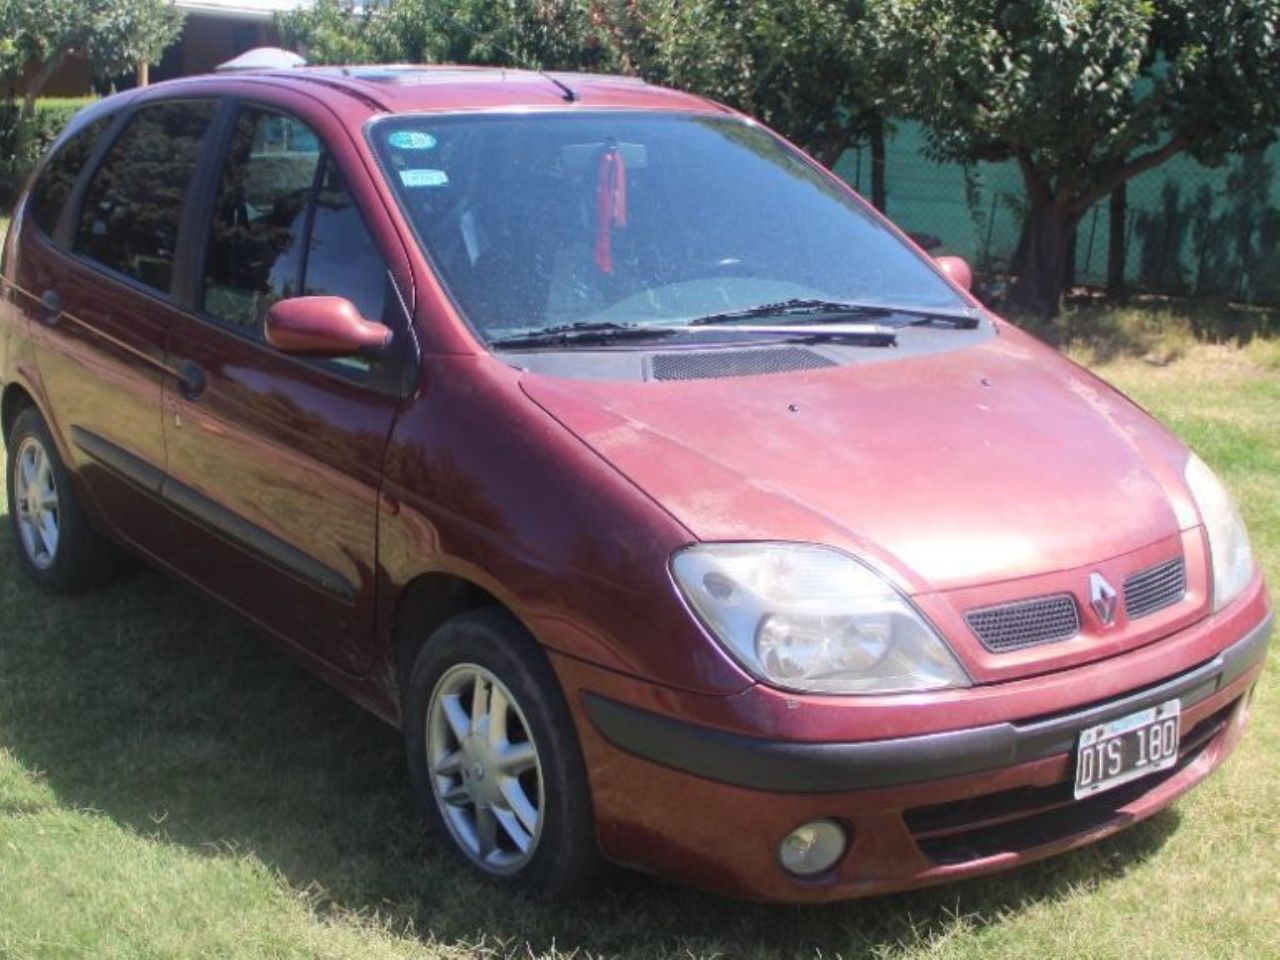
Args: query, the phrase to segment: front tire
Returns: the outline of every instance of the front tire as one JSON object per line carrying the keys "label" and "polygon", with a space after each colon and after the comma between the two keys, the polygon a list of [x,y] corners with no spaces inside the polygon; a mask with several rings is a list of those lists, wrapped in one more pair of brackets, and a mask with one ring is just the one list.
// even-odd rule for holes
{"label": "front tire", "polygon": [[114,550],[89,524],[44,418],[31,406],[18,415],[6,439],[8,509],[21,567],[43,589],[57,593],[76,593],[109,579],[119,565]]}
{"label": "front tire", "polygon": [[427,640],[412,670],[405,693],[402,725],[414,797],[430,828],[472,867],[491,879],[542,897],[561,897],[580,887],[598,866],[593,814],[583,761],[567,705],[545,654],[515,620],[495,607],[461,614],[444,624]]}

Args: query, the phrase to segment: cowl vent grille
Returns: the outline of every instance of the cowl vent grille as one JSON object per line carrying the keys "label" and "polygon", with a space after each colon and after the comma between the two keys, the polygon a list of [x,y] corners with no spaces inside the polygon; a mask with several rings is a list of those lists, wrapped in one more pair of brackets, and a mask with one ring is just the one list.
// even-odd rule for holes
{"label": "cowl vent grille", "polygon": [[1077,604],[1070,594],[1059,594],[969,611],[965,616],[968,624],[986,648],[994,652],[1003,652],[1070,639],[1080,631],[1080,622]]}
{"label": "cowl vent grille", "polygon": [[765,349],[725,350],[656,354],[652,360],[652,375],[655,380],[689,380],[745,376],[818,369],[835,366],[835,362],[814,351],[798,347]]}

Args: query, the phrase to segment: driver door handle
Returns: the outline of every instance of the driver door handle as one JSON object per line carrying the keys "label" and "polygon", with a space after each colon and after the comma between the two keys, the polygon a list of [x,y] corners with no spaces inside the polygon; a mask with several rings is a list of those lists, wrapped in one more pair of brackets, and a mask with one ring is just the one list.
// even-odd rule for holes
{"label": "driver door handle", "polygon": [[43,292],[40,298],[39,320],[46,326],[53,326],[57,324],[61,316],[63,303],[60,295],[56,290],[50,289]]}
{"label": "driver door handle", "polygon": [[200,365],[193,361],[180,361],[175,371],[179,390],[183,397],[189,401],[194,401],[203,393],[206,386],[206,378],[204,370]]}

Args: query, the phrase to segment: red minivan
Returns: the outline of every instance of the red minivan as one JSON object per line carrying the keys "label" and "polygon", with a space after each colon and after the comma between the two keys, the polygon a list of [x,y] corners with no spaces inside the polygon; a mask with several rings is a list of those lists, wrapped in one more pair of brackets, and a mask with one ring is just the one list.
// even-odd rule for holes
{"label": "red minivan", "polygon": [[125,548],[230,605],[352,698],[403,730],[415,802],[439,837],[482,873],[546,895],[570,891],[604,858],[739,896],[787,902],[847,898],[991,872],[1091,842],[1153,813],[1208,775],[1238,742],[1265,655],[1273,615],[1240,518],[1223,486],[1196,456],[1121,394],[986,310],[968,294],[964,263],[931,260],[834,176],[754,121],[704,99],[620,78],[489,69],[354,67],[195,77],[109,97],[86,109],[59,139],[20,202],[4,249],[0,333],[9,507],[22,565],[39,587],[68,592],[107,580]]}

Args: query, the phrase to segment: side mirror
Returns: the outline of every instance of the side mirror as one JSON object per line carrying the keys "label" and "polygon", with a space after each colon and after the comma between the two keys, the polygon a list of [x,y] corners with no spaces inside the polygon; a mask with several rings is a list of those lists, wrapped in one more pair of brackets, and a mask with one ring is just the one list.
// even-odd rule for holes
{"label": "side mirror", "polygon": [[385,325],[363,318],[353,303],[344,298],[331,296],[304,296],[279,301],[268,310],[264,324],[266,341],[281,352],[303,356],[337,358],[358,355],[375,355],[388,345],[393,332]]}
{"label": "side mirror", "polygon": [[943,273],[967,291],[971,290],[973,278],[972,269],[964,258],[956,256],[944,255],[936,258],[936,262]]}

